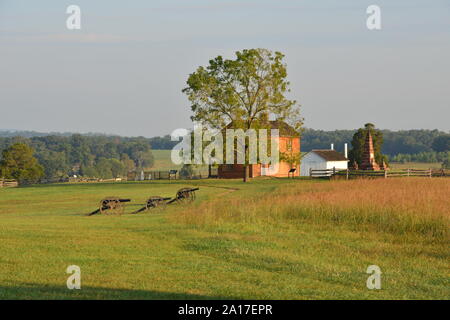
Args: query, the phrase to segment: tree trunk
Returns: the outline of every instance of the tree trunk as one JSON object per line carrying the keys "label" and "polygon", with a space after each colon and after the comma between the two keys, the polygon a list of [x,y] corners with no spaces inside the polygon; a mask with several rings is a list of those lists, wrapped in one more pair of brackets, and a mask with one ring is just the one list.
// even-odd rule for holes
{"label": "tree trunk", "polygon": [[245,162],[243,166],[243,182],[247,182],[249,177],[249,173],[248,156],[248,146],[246,142],[244,147],[245,149],[244,158],[244,162]]}
{"label": "tree trunk", "polygon": [[243,182],[247,182],[249,177],[249,165],[245,164],[243,168]]}

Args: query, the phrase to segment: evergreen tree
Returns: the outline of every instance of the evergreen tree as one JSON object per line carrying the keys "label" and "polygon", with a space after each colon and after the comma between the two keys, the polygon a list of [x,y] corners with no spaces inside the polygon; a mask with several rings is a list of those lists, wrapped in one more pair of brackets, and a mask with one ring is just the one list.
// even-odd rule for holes
{"label": "evergreen tree", "polygon": [[362,162],[366,137],[369,131],[372,137],[374,150],[375,160],[379,165],[383,165],[383,160],[387,165],[388,159],[381,152],[383,141],[383,133],[379,130],[375,129],[375,125],[370,123],[366,123],[364,128],[360,128],[353,136],[352,143],[352,148],[349,152],[349,156],[350,164],[353,164],[355,162],[360,166]]}

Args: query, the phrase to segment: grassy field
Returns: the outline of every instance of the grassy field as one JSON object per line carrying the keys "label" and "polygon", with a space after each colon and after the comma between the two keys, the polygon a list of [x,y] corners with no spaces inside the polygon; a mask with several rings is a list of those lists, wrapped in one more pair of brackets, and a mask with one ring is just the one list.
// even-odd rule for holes
{"label": "grassy field", "polygon": [[[0,299],[9,299],[298,299],[446,299],[450,298],[449,265],[449,203],[450,179],[404,178],[356,181],[322,181],[275,179],[255,179],[245,185],[237,180],[223,180],[136,182],[103,184],[60,184],[0,190]],[[166,210],[134,215],[85,217],[85,213],[93,211],[102,197],[116,195],[134,199],[127,212],[135,210],[147,197],[152,195],[171,196],[182,186],[200,186],[196,203],[188,206],[169,205]],[[81,267],[82,290],[66,289],[66,267],[74,264]],[[374,263],[382,272],[382,290],[368,290],[366,268]]]}
{"label": "grassy field", "polygon": [[165,171],[173,169],[180,169],[182,165],[176,165],[172,163],[171,158],[171,150],[152,150],[152,153],[154,157],[154,164],[152,168],[149,168],[149,170],[161,171]]}
{"label": "grassy field", "polygon": [[[147,169],[147,170],[158,171],[167,171],[173,169],[180,170],[183,165],[175,165],[171,160],[171,150],[152,150],[154,157],[155,161],[153,167]],[[196,165],[194,171],[195,175],[201,174],[203,176],[208,176],[208,165]]]}
{"label": "grassy field", "polygon": [[441,163],[434,163],[420,162],[416,162],[398,163],[392,162],[389,164],[391,169],[395,170],[396,169],[406,169],[410,168],[417,169],[431,169],[429,168],[436,169],[440,169],[441,167]]}

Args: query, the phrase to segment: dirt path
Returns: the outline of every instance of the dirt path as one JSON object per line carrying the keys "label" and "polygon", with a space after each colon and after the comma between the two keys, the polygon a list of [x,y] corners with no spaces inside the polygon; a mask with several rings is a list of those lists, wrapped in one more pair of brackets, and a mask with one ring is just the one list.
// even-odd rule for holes
{"label": "dirt path", "polygon": [[241,189],[233,187],[227,187],[221,186],[209,185],[197,184],[196,186],[208,187],[213,188],[223,189],[227,191],[224,192],[217,195],[220,196],[226,195],[233,192],[241,190]]}

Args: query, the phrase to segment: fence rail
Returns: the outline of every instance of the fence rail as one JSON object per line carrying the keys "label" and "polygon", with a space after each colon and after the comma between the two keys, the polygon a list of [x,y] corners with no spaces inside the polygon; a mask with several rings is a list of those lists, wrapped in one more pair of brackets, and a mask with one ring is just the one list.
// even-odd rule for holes
{"label": "fence rail", "polygon": [[17,181],[13,179],[0,179],[0,188],[5,187],[18,187],[19,184],[18,181]]}
{"label": "fence rail", "polygon": [[338,169],[335,168],[331,169],[310,169],[310,178],[323,178],[340,177],[344,177],[347,179],[359,177],[380,177],[382,178],[399,177],[450,177],[450,170],[444,169],[410,169],[390,170],[370,171],[362,170]]}
{"label": "fence rail", "polygon": [[187,176],[182,175],[178,170],[154,171],[134,172],[130,172],[128,176],[128,180],[132,181],[153,180],[168,180],[191,179],[199,179],[218,178],[218,168],[212,168],[209,170],[198,170],[191,175]]}

